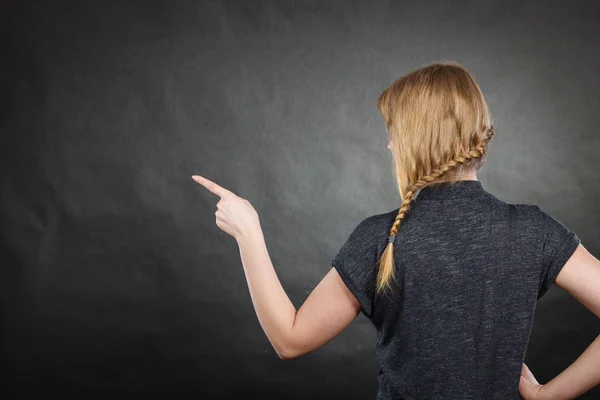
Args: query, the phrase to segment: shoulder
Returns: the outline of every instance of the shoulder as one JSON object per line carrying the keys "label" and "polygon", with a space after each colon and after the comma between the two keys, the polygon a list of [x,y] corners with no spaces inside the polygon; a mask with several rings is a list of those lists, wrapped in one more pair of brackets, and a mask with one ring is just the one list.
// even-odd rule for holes
{"label": "shoulder", "polygon": [[387,235],[389,229],[393,223],[399,211],[399,207],[395,209],[387,212],[371,215],[363,219],[358,225],[356,229],[362,232],[367,232],[371,231],[374,234],[379,233],[383,233],[384,236]]}
{"label": "shoulder", "polygon": [[523,220],[533,221],[540,220],[542,216],[542,212],[539,206],[534,204],[522,204],[509,204],[509,206],[516,219]]}
{"label": "shoulder", "polygon": [[513,211],[514,216],[516,220],[525,222],[533,228],[537,230],[543,229],[545,225],[550,224],[558,220],[538,205],[534,204],[510,204],[510,206]]}
{"label": "shoulder", "polygon": [[537,221],[541,221],[543,212],[538,205],[526,203],[510,203],[506,202],[492,194],[487,194],[491,199],[493,206],[504,209],[509,215],[513,221],[523,221],[535,225]]}
{"label": "shoulder", "polygon": [[516,203],[514,204],[507,204],[510,214],[510,222],[521,234],[521,236],[538,236],[538,233],[543,230],[544,222],[544,213],[539,206],[535,204]]}
{"label": "shoulder", "polygon": [[363,218],[352,228],[344,246],[344,250],[355,252],[358,251],[364,252],[371,251],[377,252],[382,251],[387,242],[387,238],[391,227],[400,208],[391,211],[377,214],[373,214]]}

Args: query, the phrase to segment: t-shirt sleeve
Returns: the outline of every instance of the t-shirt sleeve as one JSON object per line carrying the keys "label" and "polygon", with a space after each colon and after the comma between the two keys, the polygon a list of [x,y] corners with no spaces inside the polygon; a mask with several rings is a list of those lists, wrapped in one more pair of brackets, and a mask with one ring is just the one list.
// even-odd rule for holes
{"label": "t-shirt sleeve", "polygon": [[541,224],[543,233],[542,258],[542,269],[540,277],[540,287],[538,295],[538,299],[542,297],[554,283],[557,276],[563,267],[581,242],[576,233],[571,230],[561,222],[542,210],[538,207],[542,220]]}
{"label": "t-shirt sleeve", "polygon": [[372,316],[375,290],[376,279],[378,268],[377,263],[378,259],[376,238],[378,237],[376,227],[373,223],[372,216],[362,221],[352,232],[333,259],[332,264],[348,288],[360,303],[363,314],[369,318]]}

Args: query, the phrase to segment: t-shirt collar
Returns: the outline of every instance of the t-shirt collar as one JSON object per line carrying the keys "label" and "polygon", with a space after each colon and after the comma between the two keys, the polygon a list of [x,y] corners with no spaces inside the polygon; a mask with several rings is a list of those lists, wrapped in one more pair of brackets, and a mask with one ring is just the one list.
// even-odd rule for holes
{"label": "t-shirt collar", "polygon": [[439,200],[461,198],[471,198],[484,192],[484,188],[479,180],[461,180],[452,184],[445,182],[431,184],[422,188],[417,195],[417,199]]}

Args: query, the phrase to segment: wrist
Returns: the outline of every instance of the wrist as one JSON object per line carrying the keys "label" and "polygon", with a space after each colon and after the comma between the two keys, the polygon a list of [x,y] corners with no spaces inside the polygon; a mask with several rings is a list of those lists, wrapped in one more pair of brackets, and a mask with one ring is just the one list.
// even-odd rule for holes
{"label": "wrist", "polygon": [[235,238],[239,246],[240,245],[250,243],[260,242],[263,238],[262,234],[262,230],[259,228],[255,228],[253,229],[248,229],[243,231],[238,234]]}

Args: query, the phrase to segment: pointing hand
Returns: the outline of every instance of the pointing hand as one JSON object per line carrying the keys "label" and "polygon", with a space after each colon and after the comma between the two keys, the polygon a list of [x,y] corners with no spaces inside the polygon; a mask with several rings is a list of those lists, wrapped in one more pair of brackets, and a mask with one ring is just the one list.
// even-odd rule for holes
{"label": "pointing hand", "polygon": [[217,226],[223,231],[237,239],[250,235],[260,229],[260,224],[258,214],[249,201],[236,195],[232,192],[201,176],[193,174],[192,179],[206,188],[213,193],[220,197],[219,203],[217,201],[216,222]]}

